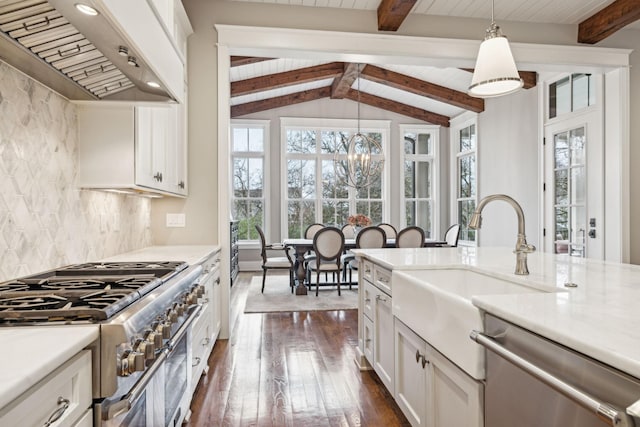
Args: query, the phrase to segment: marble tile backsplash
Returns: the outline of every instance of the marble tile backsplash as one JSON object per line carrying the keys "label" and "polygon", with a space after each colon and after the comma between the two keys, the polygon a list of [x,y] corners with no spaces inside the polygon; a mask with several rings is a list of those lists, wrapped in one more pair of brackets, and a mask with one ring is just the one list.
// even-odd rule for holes
{"label": "marble tile backsplash", "polygon": [[78,144],[76,106],[64,98],[0,61],[0,281],[6,280],[72,263],[91,261],[151,245],[150,216],[150,200],[139,197],[79,189],[77,185],[78,163]]}

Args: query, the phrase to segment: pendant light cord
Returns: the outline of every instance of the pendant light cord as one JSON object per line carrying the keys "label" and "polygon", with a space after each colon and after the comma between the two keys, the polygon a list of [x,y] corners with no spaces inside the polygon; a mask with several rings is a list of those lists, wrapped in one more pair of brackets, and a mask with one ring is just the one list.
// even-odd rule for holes
{"label": "pendant light cord", "polygon": [[494,0],[492,0],[491,5],[492,5],[491,10],[491,21],[493,25],[495,23],[494,16]]}
{"label": "pendant light cord", "polygon": [[357,134],[360,134],[360,82],[360,68],[361,64],[359,63],[358,62],[357,69],[357,89],[358,93],[357,100]]}

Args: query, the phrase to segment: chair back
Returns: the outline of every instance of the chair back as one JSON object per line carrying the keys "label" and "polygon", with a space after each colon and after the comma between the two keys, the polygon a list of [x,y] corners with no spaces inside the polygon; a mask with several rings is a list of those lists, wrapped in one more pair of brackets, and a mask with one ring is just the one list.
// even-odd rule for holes
{"label": "chair back", "polygon": [[458,224],[454,224],[449,227],[445,233],[444,238],[448,246],[455,247],[457,247],[458,239],[459,239],[460,225]]}
{"label": "chair back", "polygon": [[384,248],[386,245],[386,234],[382,227],[376,226],[368,226],[359,231],[356,240],[356,248]]}
{"label": "chair back", "polygon": [[392,225],[387,223],[381,223],[377,225],[377,226],[383,229],[386,235],[387,240],[388,239],[395,239],[397,236],[397,232],[396,228]]}
{"label": "chair back", "polygon": [[354,228],[351,224],[346,224],[342,226],[341,230],[343,234],[346,239],[351,239],[355,238],[355,233]]}
{"label": "chair back", "polygon": [[424,246],[425,237],[424,230],[417,226],[410,226],[401,230],[398,234],[396,238],[396,248],[419,248]]}
{"label": "chair back", "polygon": [[310,225],[305,229],[304,236],[305,239],[313,239],[316,233],[320,230],[325,227],[323,224],[319,223],[315,223]]}
{"label": "chair back", "polygon": [[267,259],[266,248],[266,241],[264,233],[262,229],[259,225],[256,224],[255,227],[260,237],[261,247],[261,256],[263,260],[263,263],[266,263]]}
{"label": "chair back", "polygon": [[314,237],[313,242],[313,249],[317,256],[317,262],[319,266],[322,262],[327,263],[335,262],[338,267],[340,266],[340,258],[344,251],[344,235],[341,230],[335,227],[328,226],[317,232]]}

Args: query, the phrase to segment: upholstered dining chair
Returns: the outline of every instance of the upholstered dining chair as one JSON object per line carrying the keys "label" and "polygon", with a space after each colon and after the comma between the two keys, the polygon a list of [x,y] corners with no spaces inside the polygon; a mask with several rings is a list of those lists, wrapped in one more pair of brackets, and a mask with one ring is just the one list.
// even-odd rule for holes
{"label": "upholstered dining chair", "polygon": [[[304,239],[313,239],[316,233],[326,226],[320,223],[313,223],[306,228],[304,232]],[[308,263],[316,258],[316,254],[310,249],[304,256],[303,261],[303,266],[307,274],[307,283],[311,283],[310,282],[309,272],[307,268]]]}
{"label": "upholstered dining chair", "polygon": [[445,241],[447,246],[450,247],[457,247],[459,238],[460,229],[460,225],[458,224],[454,224],[449,227],[445,233],[444,237],[444,241]]}
{"label": "upholstered dining chair", "polygon": [[424,230],[417,226],[408,226],[398,232],[395,243],[397,248],[419,248],[424,246],[425,236]]}
{"label": "upholstered dining chair", "polygon": [[[356,248],[384,248],[386,245],[387,236],[383,228],[379,226],[369,226],[360,230],[356,238]],[[358,269],[358,264],[353,253],[348,252],[340,258],[343,265],[343,277],[346,282],[346,274],[348,269],[349,275],[349,287],[351,290],[352,284],[352,271]]]}
{"label": "upholstered dining chair", "polygon": [[353,239],[357,236],[355,236],[354,226],[353,226],[349,224],[346,224],[342,226],[341,230],[343,233],[345,237],[345,239]]}
{"label": "upholstered dining chair", "polygon": [[387,223],[381,223],[377,225],[377,226],[383,229],[386,235],[387,240],[388,239],[395,239],[397,236],[397,232],[396,228],[392,225]]}
{"label": "upholstered dining chair", "polygon": [[308,267],[309,272],[316,272],[316,295],[318,297],[320,277],[320,272],[325,272],[338,273],[333,275],[337,278],[338,295],[341,295],[341,289],[340,274],[342,269],[341,256],[344,251],[344,235],[340,229],[331,226],[327,226],[315,234],[313,242],[313,248],[316,255],[316,259],[309,262]]}
{"label": "upholstered dining chair", "polygon": [[[289,270],[289,280],[292,293],[294,288],[294,264],[289,251],[289,247],[278,244],[267,244],[263,230],[259,225],[254,225],[260,237],[261,245],[261,251],[263,275],[262,286],[261,292],[264,293],[267,270],[272,269]],[[284,256],[268,256],[268,252],[275,252],[277,251],[284,252]]]}

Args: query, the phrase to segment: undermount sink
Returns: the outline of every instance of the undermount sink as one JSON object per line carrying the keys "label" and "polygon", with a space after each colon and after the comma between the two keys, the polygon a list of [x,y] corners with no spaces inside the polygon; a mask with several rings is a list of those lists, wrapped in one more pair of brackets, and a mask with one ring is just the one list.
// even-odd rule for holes
{"label": "undermount sink", "polygon": [[536,288],[512,281],[464,269],[434,269],[409,271],[394,270],[392,274],[393,292],[393,314],[444,355],[476,379],[485,379],[484,349],[469,339],[470,330],[484,331],[482,316],[479,309],[472,304],[471,297],[481,295],[527,294],[554,291],[550,289]]}

